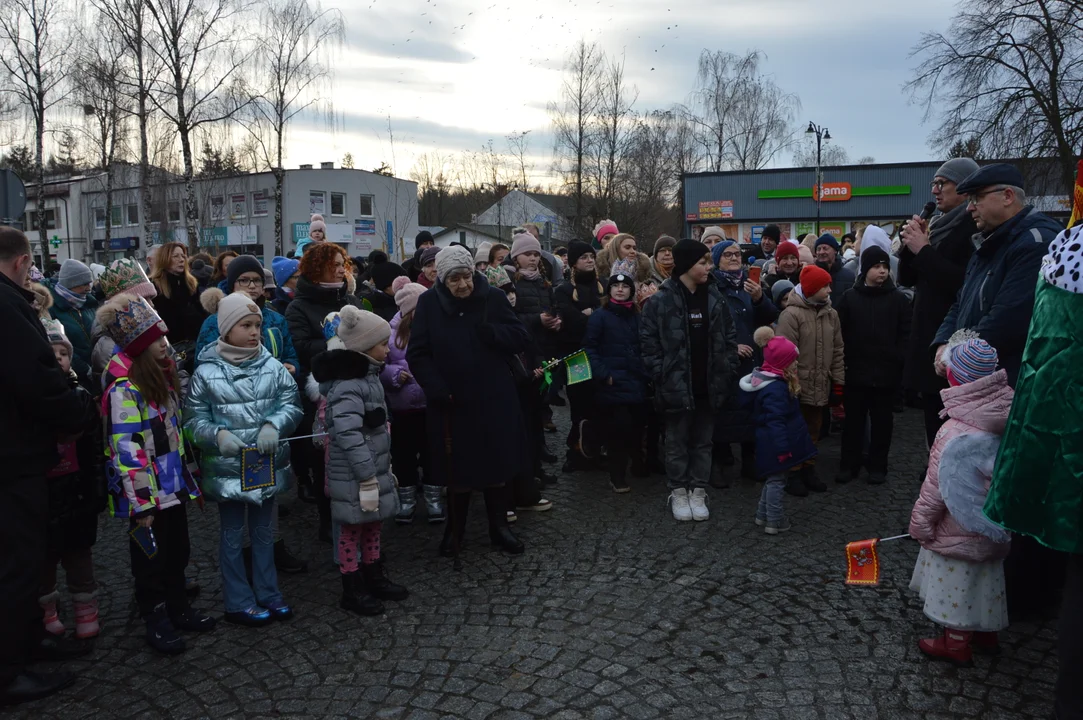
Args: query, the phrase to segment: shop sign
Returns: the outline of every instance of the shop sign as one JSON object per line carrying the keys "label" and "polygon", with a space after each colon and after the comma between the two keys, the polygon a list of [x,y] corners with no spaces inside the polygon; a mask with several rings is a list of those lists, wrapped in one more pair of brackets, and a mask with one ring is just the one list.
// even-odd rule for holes
{"label": "shop sign", "polygon": [[686,216],[686,220],[689,221],[693,221],[697,220],[698,216],[696,213],[687,213]]}
{"label": "shop sign", "polygon": [[699,203],[698,219],[703,220],[728,219],[734,217],[734,205],[732,200],[718,200],[716,201],[707,201]]}
{"label": "shop sign", "polygon": [[[108,250],[117,251],[135,249],[139,247],[139,237],[110,237]],[[93,246],[95,251],[102,251],[106,250],[104,239],[94,239]]]}
{"label": "shop sign", "polygon": [[829,233],[834,236],[837,240],[846,233],[846,225],[844,221],[843,223],[831,222],[825,223],[821,221],[820,228],[820,235],[827,233]]}
{"label": "shop sign", "polygon": [[824,183],[822,186],[814,185],[813,192],[813,198],[819,197],[822,202],[842,201],[848,201],[852,196],[852,189],[850,183],[840,182],[834,182],[832,183]]}
{"label": "shop sign", "polygon": [[[911,195],[911,186],[907,185],[891,186],[876,186],[854,187],[848,182],[831,182],[823,184],[823,194],[822,201],[826,202],[837,201],[847,201],[853,198],[862,197]],[[758,190],[757,198],[763,200],[816,198],[817,186],[810,188],[789,188]]]}

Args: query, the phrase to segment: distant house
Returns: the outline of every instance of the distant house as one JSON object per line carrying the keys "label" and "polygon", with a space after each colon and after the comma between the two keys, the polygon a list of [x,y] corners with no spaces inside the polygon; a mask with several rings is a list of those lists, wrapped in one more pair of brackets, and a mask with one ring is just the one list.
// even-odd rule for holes
{"label": "distant house", "polygon": [[448,247],[452,242],[457,242],[471,249],[475,249],[484,242],[494,243],[501,242],[510,247],[513,225],[506,225],[502,226],[465,223],[454,223],[449,226],[433,234],[435,243],[439,247]]}
{"label": "distant house", "polygon": [[477,227],[487,226],[497,228],[496,237],[504,237],[503,228],[511,228],[530,222],[537,223],[544,239],[546,233],[546,226],[548,222],[550,236],[554,244],[566,245],[572,238],[572,217],[575,213],[573,200],[564,196],[526,192],[521,190],[512,190],[495,204],[476,216],[473,225]]}

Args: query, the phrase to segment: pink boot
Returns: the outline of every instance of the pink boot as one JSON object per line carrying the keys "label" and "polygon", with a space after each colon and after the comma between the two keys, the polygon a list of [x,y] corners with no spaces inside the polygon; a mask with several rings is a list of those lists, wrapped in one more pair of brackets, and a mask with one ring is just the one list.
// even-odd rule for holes
{"label": "pink boot", "polygon": [[99,636],[100,630],[96,593],[77,593],[73,594],[74,607],[76,622],[75,636],[79,639],[85,639]]}
{"label": "pink boot", "polygon": [[59,618],[57,609],[58,591],[54,591],[39,598],[39,603],[43,611],[43,622],[46,631],[52,635],[63,636],[66,629]]}

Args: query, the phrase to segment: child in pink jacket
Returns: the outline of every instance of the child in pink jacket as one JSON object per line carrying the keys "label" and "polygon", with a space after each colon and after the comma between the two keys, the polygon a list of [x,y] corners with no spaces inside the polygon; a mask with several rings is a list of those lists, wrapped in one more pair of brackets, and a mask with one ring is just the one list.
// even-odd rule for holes
{"label": "child in pink jacket", "polygon": [[949,418],[937,435],[930,452],[927,475],[911,515],[910,535],[922,545],[909,588],[919,593],[927,616],[945,628],[940,637],[919,640],[919,649],[927,655],[963,666],[971,666],[972,650],[997,652],[997,632],[1008,625],[1003,560],[1009,549],[1009,534],[986,519],[982,512],[1000,440],[1014,395],[1004,370],[996,371],[997,351],[982,339],[969,339],[949,347],[946,351],[949,387],[941,392],[945,408],[941,415]]}

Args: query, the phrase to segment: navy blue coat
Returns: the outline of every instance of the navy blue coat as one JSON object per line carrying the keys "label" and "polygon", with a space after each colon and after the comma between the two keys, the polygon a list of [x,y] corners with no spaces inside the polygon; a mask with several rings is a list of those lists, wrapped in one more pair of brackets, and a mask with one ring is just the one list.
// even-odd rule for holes
{"label": "navy blue coat", "polygon": [[753,388],[750,375],[741,379],[742,400],[751,407],[755,425],[755,454],[757,474],[761,477],[782,473],[816,456],[817,450],[801,412],[799,399],[790,394],[787,383],[780,379],[764,382]]}
{"label": "navy blue coat", "polygon": [[1050,243],[1062,228],[1056,221],[1028,206],[985,238],[981,233],[974,236],[977,248],[969,261],[963,286],[934,339],[929,358],[932,363],[932,349],[948,342],[953,333],[964,328],[973,330],[997,350],[1000,366],[1007,371],[1009,383],[1014,385],[1019,371],[1033,311],[1036,284],[1041,263]]}
{"label": "navy blue coat", "polygon": [[[646,393],[649,377],[642,360],[639,336],[639,316],[634,310],[606,306],[592,313],[588,320],[584,343],[590,361],[595,382],[595,403],[601,405],[640,405],[646,401]],[[606,382],[610,377],[613,381],[612,386]]]}
{"label": "navy blue coat", "polygon": [[[772,324],[778,319],[779,312],[765,291],[759,304],[754,304],[751,295],[742,288],[735,288],[715,274],[719,288],[725,299],[734,323],[736,342],[753,348],[753,355],[748,358],[738,357],[738,371],[733,378],[734,387],[724,407],[716,417],[714,431],[714,440],[721,443],[748,442],[754,440],[754,426],[751,415],[751,408],[741,403],[738,396],[737,386],[739,379],[763,363],[762,350],[753,339],[754,332],[759,327]],[[747,280],[747,273],[743,279]]]}

